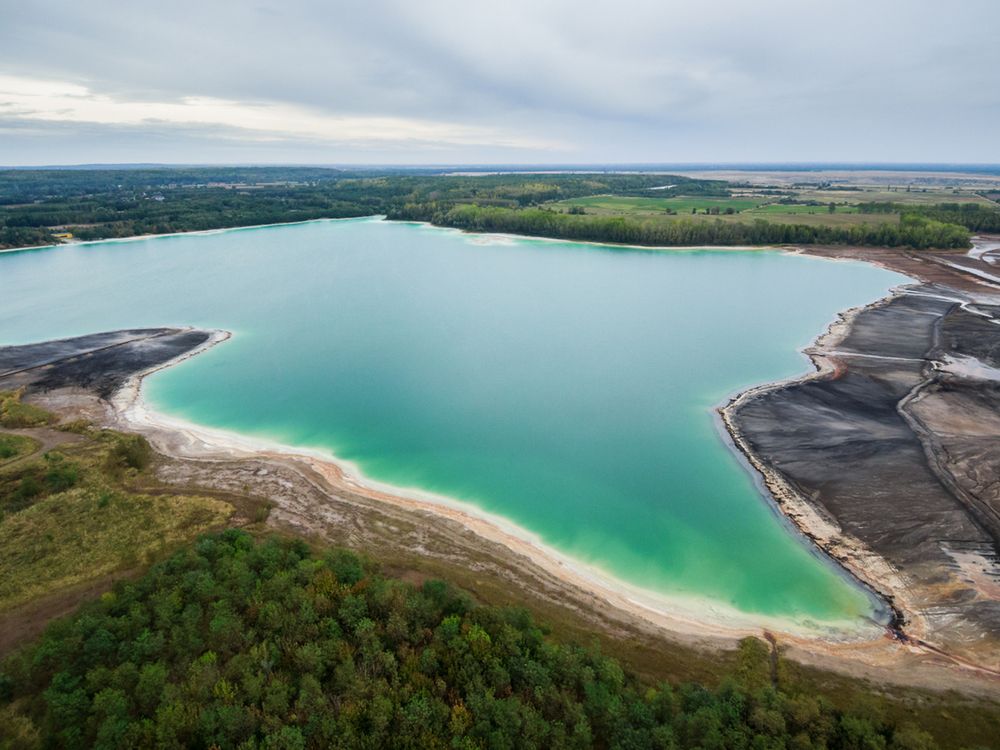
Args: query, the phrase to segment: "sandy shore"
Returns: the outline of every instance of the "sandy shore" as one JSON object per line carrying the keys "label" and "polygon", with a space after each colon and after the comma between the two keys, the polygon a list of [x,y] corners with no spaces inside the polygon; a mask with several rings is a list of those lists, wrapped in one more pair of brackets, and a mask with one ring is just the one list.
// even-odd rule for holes
{"label": "sandy shore", "polygon": [[[108,403],[106,425],[143,434],[161,454],[188,462],[203,463],[209,476],[221,467],[237,463],[283,467],[312,479],[331,502],[349,496],[362,497],[379,507],[392,508],[419,523],[459,527],[485,549],[502,550],[521,585],[532,585],[541,570],[548,595],[571,609],[636,627],[642,632],[699,648],[730,648],[743,636],[774,637],[789,657],[803,664],[877,681],[933,689],[955,689],[978,695],[1000,692],[1000,682],[992,672],[924,645],[917,639],[904,639],[880,623],[859,621],[824,626],[750,615],[705,599],[671,597],[641,590],[554,550],[529,531],[463,503],[419,491],[391,487],[366,479],[355,468],[325,453],[300,449],[194,424],[156,412],[144,398],[142,383],[151,373],[183,361],[227,340],[231,334],[216,330],[204,344],[158,366],[131,376]],[[777,505],[794,524],[873,590],[891,595],[897,608],[907,606],[906,584],[886,562],[860,544],[847,544],[836,523],[820,514],[775,476],[764,475]],[[848,313],[823,336],[836,337],[849,325],[853,314]],[[821,371],[804,377],[822,377]]]}
{"label": "sandy shore", "polygon": [[885,626],[861,619],[819,624],[745,613],[706,598],[671,596],[638,588],[585,563],[572,558],[545,544],[533,533],[497,515],[487,513],[470,504],[412,488],[395,487],[365,477],[357,467],[330,454],[202,426],[158,412],[145,399],[142,386],[144,379],[158,370],[175,365],[231,338],[230,332],[214,331],[206,343],[168,362],[132,376],[110,400],[112,427],[145,435],[159,452],[178,458],[213,461],[260,457],[306,466],[324,479],[331,493],[344,490],[409,511],[416,511],[456,522],[482,539],[495,543],[545,569],[571,587],[582,589],[613,607],[675,634],[733,640],[767,631],[796,639],[842,644],[873,641],[884,637]]}

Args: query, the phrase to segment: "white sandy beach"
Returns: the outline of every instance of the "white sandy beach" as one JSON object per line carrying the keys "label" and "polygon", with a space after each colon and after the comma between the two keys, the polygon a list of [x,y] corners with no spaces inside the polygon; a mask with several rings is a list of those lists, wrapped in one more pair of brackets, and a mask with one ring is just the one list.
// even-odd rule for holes
{"label": "white sandy beach", "polygon": [[[134,377],[112,400],[114,427],[144,434],[159,452],[181,458],[207,460],[261,456],[302,463],[324,477],[331,487],[346,487],[365,496],[412,511],[426,512],[457,522],[484,539],[499,544],[556,575],[568,585],[583,589],[614,607],[677,634],[735,639],[768,631],[799,639],[841,643],[865,642],[883,637],[883,626],[863,619],[826,623],[790,620],[748,613],[706,598],[672,596],[638,588],[546,545],[535,534],[499,516],[481,510],[470,504],[416,489],[394,487],[365,477],[355,466],[324,451],[301,448],[195,424],[157,411],[144,398],[142,382],[153,370]],[[162,366],[172,366],[230,338],[229,332],[217,331],[205,345]]]}

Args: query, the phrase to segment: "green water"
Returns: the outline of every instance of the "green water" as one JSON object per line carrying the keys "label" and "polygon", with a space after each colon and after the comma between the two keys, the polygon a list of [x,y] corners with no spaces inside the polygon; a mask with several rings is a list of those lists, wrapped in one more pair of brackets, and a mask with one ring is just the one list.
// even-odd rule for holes
{"label": "green water", "polygon": [[375,480],[451,496],[512,520],[554,547],[632,584],[672,595],[705,597],[746,612],[809,621],[840,621],[872,612],[871,600],[813,553],[776,516],[719,433],[712,409],[736,390],[808,370],[799,348],[807,344],[844,308],[874,300],[902,278],[865,264],[830,262],[772,252],[642,251],[527,240],[492,240],[429,227],[372,220],[351,220],[54,248],[0,256],[0,342],[20,343],[124,327],[182,325],[222,328],[235,332],[231,341],[148,380],[149,398],[158,409],[199,423],[332,452]]}

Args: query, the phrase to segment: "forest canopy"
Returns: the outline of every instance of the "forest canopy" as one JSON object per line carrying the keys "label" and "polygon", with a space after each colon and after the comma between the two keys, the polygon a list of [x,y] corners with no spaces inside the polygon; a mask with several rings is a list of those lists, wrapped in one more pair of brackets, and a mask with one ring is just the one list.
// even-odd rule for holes
{"label": "forest canopy", "polygon": [[[840,244],[949,248],[968,247],[970,231],[1000,231],[1000,209],[992,204],[955,204],[921,205],[871,202],[848,207],[864,220],[844,223],[843,207],[830,202],[829,217],[736,210],[731,204],[773,203],[763,207],[794,210],[801,199],[774,189],[746,193],[747,188],[723,181],[672,175],[604,172],[558,173],[450,174],[424,169],[393,170],[385,169],[349,170],[312,167],[163,167],[155,168],[0,170],[0,249],[52,244],[64,239],[91,240],[321,219],[384,215],[392,219],[416,220],[473,231],[494,231],[579,240],[661,246],[697,245]],[[596,196],[609,196],[665,205],[659,214],[591,215],[579,205],[560,211],[561,202]],[[669,200],[683,197],[728,207],[704,209],[713,219],[697,221],[669,208]]]}
{"label": "forest canopy", "polygon": [[390,218],[421,220],[470,231],[510,233],[575,240],[658,246],[795,244],[841,244],[887,246],[907,246],[915,248],[963,248],[969,246],[970,234],[966,228],[914,213],[903,214],[898,225],[884,223],[847,226],[831,226],[777,223],[758,219],[745,223],[679,220],[666,222],[623,217],[590,216],[539,209],[518,210],[470,205],[442,208],[433,204],[407,204],[401,209],[390,213]]}
{"label": "forest canopy", "polygon": [[697,685],[644,685],[596,649],[556,643],[523,610],[476,606],[467,595],[437,580],[418,587],[381,575],[373,564],[340,550],[316,556],[302,541],[256,541],[244,531],[231,530],[202,539],[157,565],[138,581],[122,583],[73,617],[53,624],[40,642],[5,661],[0,676],[0,747],[25,748],[512,748],[861,748],[897,750],[935,747],[930,735],[911,725],[894,726],[872,712],[844,713],[818,695],[783,685],[767,644],[753,638],[742,642],[737,672],[714,690]]}

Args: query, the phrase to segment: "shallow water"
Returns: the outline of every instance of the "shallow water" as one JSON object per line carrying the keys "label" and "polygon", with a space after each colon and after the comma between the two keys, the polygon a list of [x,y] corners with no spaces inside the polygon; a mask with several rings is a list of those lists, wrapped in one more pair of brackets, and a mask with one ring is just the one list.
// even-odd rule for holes
{"label": "shallow water", "polygon": [[205,425],[331,451],[379,481],[448,495],[510,519],[554,547],[632,584],[672,595],[703,597],[744,611],[801,621],[841,621],[872,613],[872,600],[796,537],[763,500],[751,477],[718,433],[712,409],[740,388],[805,372],[810,366],[800,352],[842,309],[872,301],[903,278],[866,264],[832,262],[768,251],[648,251],[466,235],[420,225],[350,220],[80,245],[0,255],[0,342],[19,343],[125,327],[188,325],[233,330],[232,340],[148,380],[148,398],[160,410]]}

